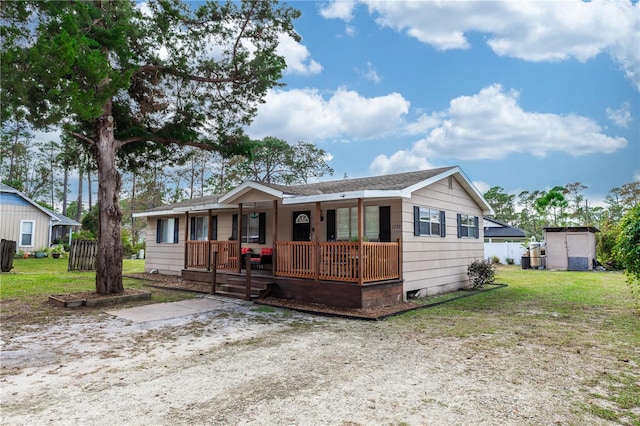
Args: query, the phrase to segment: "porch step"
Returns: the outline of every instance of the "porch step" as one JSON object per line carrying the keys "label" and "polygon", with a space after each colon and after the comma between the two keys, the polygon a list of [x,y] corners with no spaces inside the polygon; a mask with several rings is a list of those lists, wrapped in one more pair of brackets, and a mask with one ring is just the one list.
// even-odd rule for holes
{"label": "porch step", "polygon": [[[220,284],[216,285],[216,289],[215,293],[229,297],[244,299],[246,296],[246,287],[243,280],[236,280],[238,282],[233,284],[229,283]],[[270,285],[257,285],[253,284],[250,290],[250,295],[251,299],[264,298],[270,293]]]}

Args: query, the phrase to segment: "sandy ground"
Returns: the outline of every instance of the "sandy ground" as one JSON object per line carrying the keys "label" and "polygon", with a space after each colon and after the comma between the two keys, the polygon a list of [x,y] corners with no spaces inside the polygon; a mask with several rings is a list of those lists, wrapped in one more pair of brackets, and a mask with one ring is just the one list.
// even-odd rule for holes
{"label": "sandy ground", "polygon": [[388,321],[372,322],[319,317],[273,308],[261,308],[250,303],[232,301],[219,311],[174,319],[137,323],[100,313],[79,312],[42,326],[2,333],[0,389],[2,425],[80,424],[85,425],[172,425],[176,424],[307,425],[515,425],[606,424],[604,420],[587,415],[576,406],[589,398],[580,384],[582,378],[597,375],[598,361],[573,353],[550,353],[549,349],[523,343],[510,348],[493,341],[490,350],[474,350],[485,339],[501,339],[496,335],[465,338],[427,338],[409,335]]}

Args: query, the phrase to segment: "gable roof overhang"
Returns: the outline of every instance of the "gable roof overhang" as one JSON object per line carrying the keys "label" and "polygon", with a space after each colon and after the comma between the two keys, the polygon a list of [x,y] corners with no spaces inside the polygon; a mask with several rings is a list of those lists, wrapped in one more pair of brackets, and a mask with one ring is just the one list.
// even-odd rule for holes
{"label": "gable roof overhang", "polygon": [[274,186],[269,186],[258,182],[248,181],[230,191],[220,198],[219,202],[228,204],[251,203],[258,201],[265,201],[282,200],[285,196],[285,192],[282,190]]}

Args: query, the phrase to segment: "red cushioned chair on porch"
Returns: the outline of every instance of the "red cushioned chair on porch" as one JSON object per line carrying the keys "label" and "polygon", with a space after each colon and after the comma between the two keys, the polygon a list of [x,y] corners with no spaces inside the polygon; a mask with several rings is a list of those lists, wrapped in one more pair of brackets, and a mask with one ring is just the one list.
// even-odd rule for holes
{"label": "red cushioned chair on porch", "polygon": [[253,267],[260,269],[263,269],[265,264],[272,264],[273,250],[272,248],[262,248],[259,255],[252,255],[251,262]]}

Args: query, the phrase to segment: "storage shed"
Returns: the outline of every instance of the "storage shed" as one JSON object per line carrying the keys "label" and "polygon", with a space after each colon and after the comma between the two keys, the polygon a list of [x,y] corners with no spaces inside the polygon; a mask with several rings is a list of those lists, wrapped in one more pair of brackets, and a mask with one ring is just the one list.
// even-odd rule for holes
{"label": "storage shed", "polygon": [[596,258],[596,242],[595,233],[600,231],[594,227],[548,227],[544,229],[544,237],[546,244],[546,268],[552,270],[587,271],[593,270],[593,265]]}

